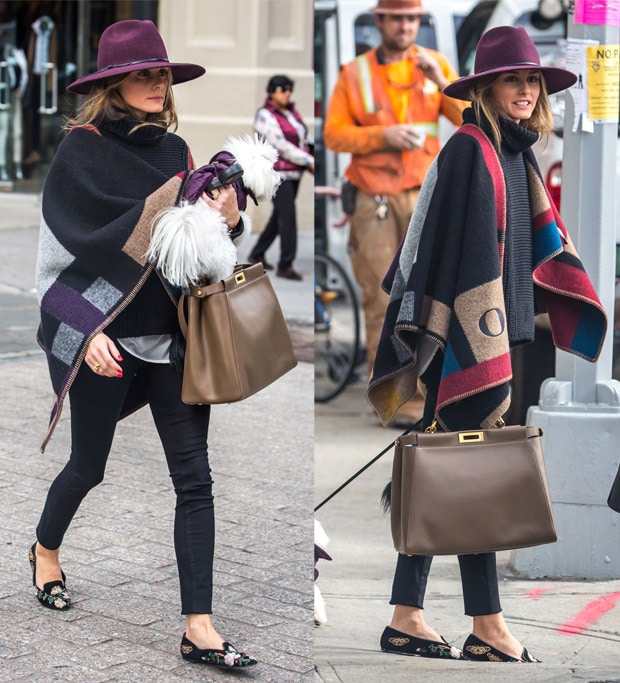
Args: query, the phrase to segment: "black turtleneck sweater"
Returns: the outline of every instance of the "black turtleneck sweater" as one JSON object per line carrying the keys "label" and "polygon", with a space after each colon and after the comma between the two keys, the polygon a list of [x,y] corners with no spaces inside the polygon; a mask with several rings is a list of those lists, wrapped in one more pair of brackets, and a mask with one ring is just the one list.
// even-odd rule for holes
{"label": "black turtleneck sweater", "polygon": [[[162,182],[187,169],[189,164],[189,150],[183,139],[156,126],[145,126],[130,134],[131,129],[141,122],[128,118],[117,120],[107,119],[98,126],[101,134],[142,159],[162,173]],[[153,271],[133,300],[106,328],[106,332],[109,336],[117,338],[164,334],[173,334],[178,326],[177,312],[175,304],[166,290],[157,272]]]}
{"label": "black turtleneck sweater", "polygon": [[[509,342],[512,346],[533,341],[535,329],[534,318],[535,312],[533,279],[532,226],[528,180],[523,152],[531,147],[538,139],[538,133],[531,131],[512,121],[503,118],[499,120],[502,140],[499,158],[505,179],[507,204],[506,225],[506,238],[503,268],[503,285]],[[463,112],[464,123],[473,123],[482,128],[493,142],[489,124],[486,120],[480,122],[476,120],[473,109],[469,108]]]}

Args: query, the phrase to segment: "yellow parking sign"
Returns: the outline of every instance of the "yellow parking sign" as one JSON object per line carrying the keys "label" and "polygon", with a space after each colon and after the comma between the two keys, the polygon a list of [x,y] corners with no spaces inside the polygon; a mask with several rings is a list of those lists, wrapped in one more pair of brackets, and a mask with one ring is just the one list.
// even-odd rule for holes
{"label": "yellow parking sign", "polygon": [[618,121],[619,113],[620,89],[620,45],[596,45],[587,47],[587,66],[588,100],[589,118],[594,121]]}

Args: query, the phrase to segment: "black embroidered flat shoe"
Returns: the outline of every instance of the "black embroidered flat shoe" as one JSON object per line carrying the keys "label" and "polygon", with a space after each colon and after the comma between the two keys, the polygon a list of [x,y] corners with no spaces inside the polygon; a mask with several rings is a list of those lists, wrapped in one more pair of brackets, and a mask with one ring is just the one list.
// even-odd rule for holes
{"label": "black embroidered flat shoe", "polygon": [[498,650],[480,639],[474,635],[470,634],[464,644],[463,651],[465,660],[478,661],[505,662],[520,663],[540,663],[540,660],[533,657],[528,653],[527,649],[524,648],[520,659],[514,657],[506,654]]}
{"label": "black embroidered flat shoe", "polygon": [[39,588],[36,583],[36,555],[35,548],[37,543],[36,540],[29,551],[29,560],[33,575],[33,585],[37,589],[36,596],[39,602],[44,606],[48,608],[60,611],[69,609],[71,606],[71,600],[65,586],[66,578],[65,574],[61,569],[62,581],[52,581],[44,584],[43,589]]}
{"label": "black embroidered flat shoe", "polygon": [[243,652],[239,652],[228,642],[223,642],[223,649],[200,649],[196,646],[183,633],[183,636],[180,648],[183,659],[196,663],[199,663],[220,668],[244,668],[257,664],[257,660],[253,659]]}
{"label": "black embroidered flat shoe", "polygon": [[457,648],[450,645],[442,636],[442,642],[428,640],[415,637],[387,626],[384,631],[381,637],[381,647],[382,651],[392,653],[413,656],[417,656],[431,658],[450,658],[459,660],[463,658],[463,653]]}

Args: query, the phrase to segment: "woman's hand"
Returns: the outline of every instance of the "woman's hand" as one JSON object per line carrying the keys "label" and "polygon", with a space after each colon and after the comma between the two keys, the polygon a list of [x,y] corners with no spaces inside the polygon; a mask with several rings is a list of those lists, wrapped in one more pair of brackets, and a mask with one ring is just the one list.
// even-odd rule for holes
{"label": "woman's hand", "polygon": [[237,203],[237,197],[234,188],[230,185],[225,185],[212,191],[213,200],[204,192],[201,197],[206,201],[208,205],[215,209],[223,216],[230,231],[236,227],[240,219],[240,214]]}
{"label": "woman's hand", "polygon": [[114,377],[123,378],[123,373],[122,367],[116,361],[123,361],[122,357],[112,339],[103,333],[99,333],[93,337],[88,346],[84,361],[89,366],[91,370],[97,374],[108,377]]}

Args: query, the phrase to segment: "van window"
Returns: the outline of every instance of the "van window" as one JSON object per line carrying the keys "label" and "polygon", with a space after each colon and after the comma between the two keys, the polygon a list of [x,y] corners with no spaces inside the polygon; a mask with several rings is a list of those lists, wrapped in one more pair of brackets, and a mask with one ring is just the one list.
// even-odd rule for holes
{"label": "van window", "polygon": [[467,76],[472,72],[474,55],[477,44],[488,22],[491,15],[498,4],[498,0],[480,0],[472,9],[470,13],[466,16],[459,26],[456,36],[458,57],[458,70],[460,76]]}
{"label": "van window", "polygon": [[[513,26],[521,26],[525,28],[535,44],[539,52],[542,65],[557,64],[558,56],[558,45],[566,36],[566,15],[551,21],[543,19],[537,10],[523,12],[513,22]],[[462,24],[457,35],[457,43],[460,76],[464,76],[473,72],[474,59],[476,46],[481,36],[489,27],[487,23],[498,4],[497,0],[483,0],[476,5]]]}
{"label": "van window", "polygon": [[558,43],[565,39],[567,30],[566,23],[566,16],[554,21],[547,21],[541,20],[540,15],[536,12],[526,12],[518,17],[514,23],[517,28],[521,26],[525,28],[535,44],[538,50],[542,64],[548,64],[550,59],[557,50]]}

